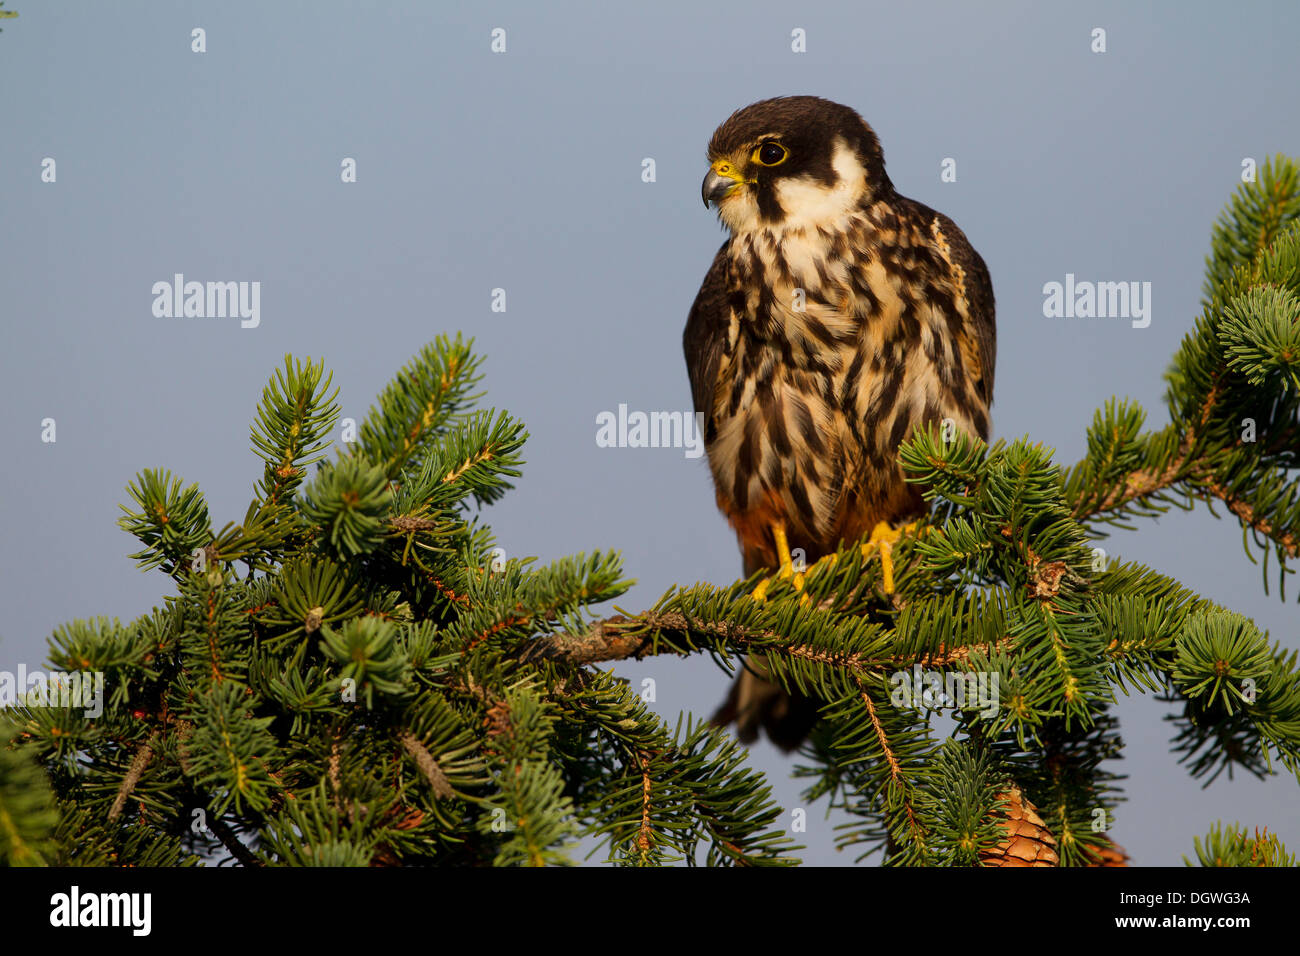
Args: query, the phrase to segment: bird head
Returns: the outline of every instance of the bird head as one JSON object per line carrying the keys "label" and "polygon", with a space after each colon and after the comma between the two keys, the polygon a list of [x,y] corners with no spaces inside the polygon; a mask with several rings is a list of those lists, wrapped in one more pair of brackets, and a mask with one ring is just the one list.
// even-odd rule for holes
{"label": "bird head", "polygon": [[811,227],[836,228],[851,211],[892,189],[885,171],[882,152],[874,132],[853,109],[815,96],[791,96],[760,101],[735,112],[714,133],[708,148],[709,171],[702,185],[702,199],[715,203],[720,219],[734,235],[767,228]]}

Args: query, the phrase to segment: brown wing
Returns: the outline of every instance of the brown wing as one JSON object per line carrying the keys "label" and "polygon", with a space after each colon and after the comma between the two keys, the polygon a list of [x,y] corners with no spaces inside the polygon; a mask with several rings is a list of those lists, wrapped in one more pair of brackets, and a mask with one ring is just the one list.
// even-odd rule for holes
{"label": "brown wing", "polygon": [[996,352],[995,303],[991,279],[985,262],[953,220],[921,203],[904,197],[898,197],[899,204],[908,206],[916,222],[928,224],[936,220],[947,245],[950,261],[962,270],[970,321],[963,330],[962,341],[956,343],[961,350],[962,361],[975,385],[975,394],[983,401],[986,412],[992,401]]}
{"label": "brown wing", "polygon": [[695,411],[705,415],[705,442],[712,442],[716,427],[713,412],[713,397],[720,362],[728,333],[729,309],[726,301],[725,272],[727,241],[719,250],[704,280],[690,311],[683,335],[683,345]]}
{"label": "brown wing", "polygon": [[992,403],[996,353],[995,303],[990,275],[984,260],[968,241],[964,233],[945,215],[936,213],[945,232],[949,236],[950,254],[954,263],[962,268],[966,275],[967,299],[972,325],[971,330],[978,374],[972,373],[977,381],[976,388],[987,406]]}

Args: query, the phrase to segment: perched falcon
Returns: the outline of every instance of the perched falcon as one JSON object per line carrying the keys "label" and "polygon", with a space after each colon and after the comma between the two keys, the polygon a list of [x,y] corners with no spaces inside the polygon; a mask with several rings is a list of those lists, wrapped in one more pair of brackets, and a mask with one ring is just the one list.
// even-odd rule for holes
{"label": "perched falcon", "polygon": [[[896,457],[900,444],[918,424],[947,420],[987,440],[995,358],[994,296],[986,265],[953,220],[894,191],[876,134],[853,109],[813,96],[792,96],[761,101],[736,112],[717,129],[710,142],[702,199],[713,204],[730,235],[715,257],[689,315],[683,339],[695,410],[704,414],[705,440],[718,504],[738,535],[746,576],[764,567],[789,573],[791,549],[802,548],[808,563],[869,532],[879,544],[887,591],[893,588],[888,546],[899,526],[923,512],[922,495],[905,481]],[[751,657],[714,721],[736,724],[741,740],[752,743],[761,724],[773,741],[787,750],[798,746],[816,719],[816,702],[791,697],[761,678],[762,661]]]}

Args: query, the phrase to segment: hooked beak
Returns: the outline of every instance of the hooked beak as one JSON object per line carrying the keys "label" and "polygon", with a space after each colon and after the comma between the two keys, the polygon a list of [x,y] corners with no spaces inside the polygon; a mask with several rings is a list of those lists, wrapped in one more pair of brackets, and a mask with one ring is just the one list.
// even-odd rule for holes
{"label": "hooked beak", "polygon": [[706,208],[710,202],[719,203],[737,188],[746,183],[739,171],[729,162],[725,160],[720,160],[712,164],[702,184],[701,194]]}

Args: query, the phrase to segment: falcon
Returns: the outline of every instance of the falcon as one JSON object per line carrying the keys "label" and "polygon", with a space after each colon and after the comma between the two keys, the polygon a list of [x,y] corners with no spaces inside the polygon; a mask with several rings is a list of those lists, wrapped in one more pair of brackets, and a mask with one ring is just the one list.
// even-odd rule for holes
{"label": "falcon", "polygon": [[[851,108],[811,95],[767,99],[739,110],[717,128],[709,144],[702,199],[713,204],[729,236],[717,253],[688,316],[683,340],[695,411],[704,415],[706,448],[718,505],[737,534],[746,577],[764,568],[789,577],[792,549],[801,549],[809,562],[870,534],[865,549],[879,554],[886,594],[894,591],[890,545],[925,508],[918,488],[905,482],[896,454],[915,427],[946,421],[987,441],[995,359],[994,293],[985,263],[952,219],[896,192],[885,170],[882,149],[872,128]],[[734,721],[741,741],[754,742],[760,725],[774,743],[788,751],[798,746],[817,719],[817,702],[789,695],[764,679],[763,660],[752,654],[713,721],[724,726]],[[753,596],[764,599],[766,580]]]}

